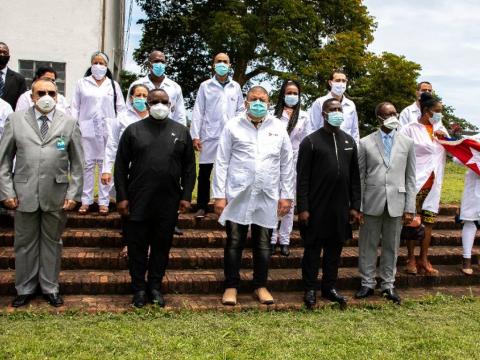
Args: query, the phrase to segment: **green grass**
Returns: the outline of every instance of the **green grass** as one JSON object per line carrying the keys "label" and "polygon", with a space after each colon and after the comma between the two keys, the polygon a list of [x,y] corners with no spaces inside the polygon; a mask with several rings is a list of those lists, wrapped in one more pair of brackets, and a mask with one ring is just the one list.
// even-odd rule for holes
{"label": "green grass", "polygon": [[171,313],[148,310],[125,314],[108,314],[92,315],[70,314],[61,315],[21,314],[0,315],[0,359],[163,359],[466,359],[480,358],[480,344],[478,337],[480,330],[480,298],[452,298],[438,295],[419,302],[407,302],[401,307],[388,304],[342,311],[334,307],[312,312],[249,312],[226,314],[216,312],[196,313],[191,312]]}
{"label": "green grass", "polygon": [[447,161],[442,189],[441,203],[446,204],[458,204],[460,203],[464,186],[464,180],[466,169],[464,166],[457,165],[451,161]]}

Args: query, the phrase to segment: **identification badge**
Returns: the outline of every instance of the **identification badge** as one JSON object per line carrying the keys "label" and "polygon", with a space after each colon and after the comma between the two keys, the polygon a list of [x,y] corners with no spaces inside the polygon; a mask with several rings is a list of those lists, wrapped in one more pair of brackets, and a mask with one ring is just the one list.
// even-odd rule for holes
{"label": "identification badge", "polygon": [[65,142],[63,136],[59,139],[58,139],[56,144],[57,150],[61,151],[65,151]]}

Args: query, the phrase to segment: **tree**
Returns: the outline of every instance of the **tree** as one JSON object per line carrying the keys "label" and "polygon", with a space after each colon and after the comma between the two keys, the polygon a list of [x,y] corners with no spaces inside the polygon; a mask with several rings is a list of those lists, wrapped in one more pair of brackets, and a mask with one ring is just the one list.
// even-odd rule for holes
{"label": "tree", "polygon": [[131,83],[138,79],[138,75],[132,72],[130,72],[126,70],[122,70],[120,74],[120,86],[125,99],[129,98],[127,93]]}

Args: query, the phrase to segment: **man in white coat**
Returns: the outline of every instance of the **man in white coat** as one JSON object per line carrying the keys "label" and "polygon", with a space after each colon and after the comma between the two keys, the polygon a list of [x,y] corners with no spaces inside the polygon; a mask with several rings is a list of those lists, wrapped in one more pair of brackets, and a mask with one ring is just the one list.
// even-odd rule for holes
{"label": "man in white coat", "polygon": [[352,136],[358,146],[360,138],[357,110],[354,102],[344,96],[348,80],[346,74],[341,70],[333,70],[327,83],[327,87],[329,91],[326,95],[315,100],[309,112],[310,119],[307,123],[306,132],[308,135],[323,127],[324,121],[322,114],[322,108],[324,101],[331,98],[335,98],[341,103],[342,107],[344,120],[340,128],[343,131]]}
{"label": "man in white coat", "polygon": [[237,291],[240,281],[240,265],[249,227],[251,226],[253,257],[253,282],[254,294],[262,304],[273,304],[273,298],[266,287],[270,255],[270,242],[272,231],[277,225],[278,219],[289,212],[294,196],[294,175],[292,149],[288,133],[281,121],[267,113],[269,98],[267,91],[262,86],[253,86],[248,93],[245,104],[247,111],[226,124],[220,138],[215,165],[215,173],[213,185],[213,196],[215,200],[215,212],[220,215],[219,222],[226,226],[227,242],[224,252],[225,291],[222,300],[224,305],[235,305],[237,300]]}
{"label": "man in white coat", "polygon": [[198,91],[192,115],[192,121],[190,129],[190,133],[193,140],[193,145],[195,150],[200,152],[197,194],[197,209],[196,218],[203,218],[207,211],[210,198],[210,178],[217,150],[219,138],[227,121],[244,111],[244,103],[243,96],[240,85],[228,76],[230,65],[230,60],[228,55],[224,53],[219,53],[214,57],[213,64],[215,74],[213,78],[202,82]]}
{"label": "man in white coat", "polygon": [[421,116],[420,105],[419,101],[421,94],[426,92],[432,94],[433,90],[431,83],[427,81],[422,81],[417,84],[416,97],[415,102],[403,109],[400,114],[399,120],[400,124],[399,128],[403,127],[410,123],[414,122],[418,122],[418,121]]}

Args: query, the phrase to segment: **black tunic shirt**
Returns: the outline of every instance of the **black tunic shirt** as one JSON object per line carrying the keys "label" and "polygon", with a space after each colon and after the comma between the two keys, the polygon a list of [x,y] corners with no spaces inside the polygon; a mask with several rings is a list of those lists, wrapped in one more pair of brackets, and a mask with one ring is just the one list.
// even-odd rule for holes
{"label": "black tunic shirt", "polygon": [[309,211],[310,215],[308,227],[304,228],[303,237],[306,245],[322,239],[344,241],[349,235],[349,209],[360,210],[361,192],[356,143],[352,137],[339,129],[334,133],[330,132],[323,127],[305,138],[300,145],[297,166],[297,206],[298,212]]}
{"label": "black tunic shirt", "polygon": [[117,202],[128,199],[129,203],[130,220],[137,221],[170,217],[176,214],[180,200],[190,201],[195,182],[195,157],[191,138],[188,129],[170,119],[159,120],[149,117],[127,127],[120,139],[115,162],[114,178],[117,195]]}

